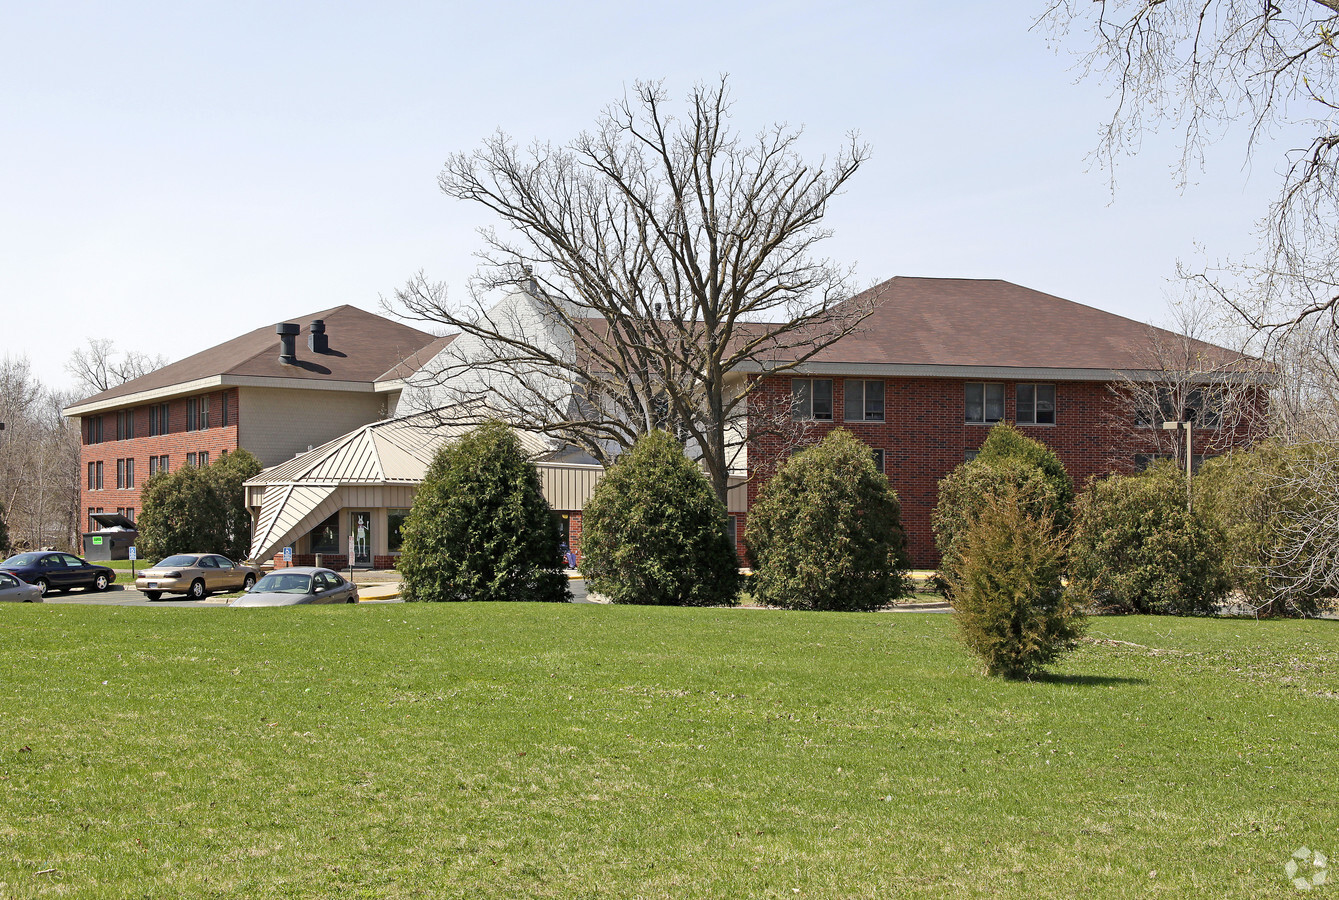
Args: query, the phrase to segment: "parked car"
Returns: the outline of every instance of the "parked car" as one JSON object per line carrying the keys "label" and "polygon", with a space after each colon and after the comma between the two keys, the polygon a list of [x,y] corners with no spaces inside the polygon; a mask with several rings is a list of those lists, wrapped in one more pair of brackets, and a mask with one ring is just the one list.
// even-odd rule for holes
{"label": "parked car", "polygon": [[356,603],[358,599],[357,586],[330,569],[307,567],[292,567],[270,573],[261,578],[247,593],[231,602],[230,607],[286,606],[315,603]]}
{"label": "parked car", "polygon": [[77,587],[83,587],[96,591],[104,591],[116,580],[116,572],[108,567],[94,564],[68,553],[49,551],[19,553],[0,563],[0,571],[7,572],[28,583],[40,587],[43,597],[50,591],[62,591]]}
{"label": "parked car", "polygon": [[0,602],[43,602],[42,590],[36,585],[29,584],[6,572],[0,572]]}
{"label": "parked car", "polygon": [[260,569],[231,561],[219,554],[189,553],[170,556],[137,574],[135,585],[150,601],[156,601],[165,593],[187,594],[191,599],[198,600],[213,592],[248,590],[260,577]]}

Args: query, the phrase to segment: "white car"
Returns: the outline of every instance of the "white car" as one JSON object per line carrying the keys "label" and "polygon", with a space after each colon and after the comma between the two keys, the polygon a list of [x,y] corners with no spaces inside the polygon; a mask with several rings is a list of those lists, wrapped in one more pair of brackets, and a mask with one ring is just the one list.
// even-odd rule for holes
{"label": "white car", "polygon": [[0,572],[0,602],[32,602],[39,603],[43,602],[43,593],[41,587],[35,584],[29,584],[6,572]]}

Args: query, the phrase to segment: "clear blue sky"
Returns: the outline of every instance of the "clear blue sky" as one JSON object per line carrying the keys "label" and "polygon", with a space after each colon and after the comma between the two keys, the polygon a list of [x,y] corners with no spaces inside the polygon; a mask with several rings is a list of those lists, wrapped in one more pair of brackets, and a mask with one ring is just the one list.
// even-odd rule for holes
{"label": "clear blue sky", "polygon": [[1272,157],[1246,168],[1240,140],[1227,141],[1210,159],[1210,171],[1184,192],[1175,189],[1176,148],[1165,136],[1147,139],[1142,156],[1121,165],[1116,193],[1086,159],[1109,107],[1104,86],[1077,80],[1072,54],[1054,51],[1031,21],[1044,4],[734,3],[346,3],[76,3],[7,3],[0,12],[0,355],[27,353],[45,382],[65,386],[64,361],[88,337],[111,337],[119,347],[180,358],[260,325],[347,302],[370,310],[420,267],[463,294],[487,211],[442,197],[435,180],[447,153],[473,148],[497,126],[520,139],[568,140],[636,79],[663,79],[677,98],[696,81],[731,74],[736,125],[746,133],[776,121],[805,126],[807,154],[835,151],[847,130],[859,130],[874,154],[831,210],[829,256],[857,265],[861,283],[900,274],[1002,278],[1146,321],[1163,321],[1175,261],[1245,254],[1275,183]]}

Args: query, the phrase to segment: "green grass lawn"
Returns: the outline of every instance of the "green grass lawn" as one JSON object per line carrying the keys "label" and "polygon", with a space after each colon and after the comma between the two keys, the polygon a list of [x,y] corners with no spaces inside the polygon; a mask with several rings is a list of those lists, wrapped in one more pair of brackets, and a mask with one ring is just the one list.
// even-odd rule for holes
{"label": "green grass lawn", "polygon": [[948,615],[835,614],[564,605],[452,604],[267,609],[142,609],[54,605],[0,608],[0,897],[889,897],[1289,897],[1283,865],[1302,846],[1339,856],[1339,623],[1129,618],[1094,619],[1088,641],[1047,680],[1015,684],[986,678],[954,642]]}

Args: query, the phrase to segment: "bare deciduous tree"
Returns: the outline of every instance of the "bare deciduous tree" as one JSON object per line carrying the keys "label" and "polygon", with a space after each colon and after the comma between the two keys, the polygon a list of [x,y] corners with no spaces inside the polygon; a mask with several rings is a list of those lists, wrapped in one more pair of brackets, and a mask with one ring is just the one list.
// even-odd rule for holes
{"label": "bare deciduous tree", "polygon": [[82,397],[99,393],[160,368],[170,361],[162,354],[152,357],[135,350],[125,351],[120,360],[116,360],[117,351],[112,340],[89,338],[87,349],[77,349],[73,351],[66,365],[66,370],[75,380],[77,393]]}
{"label": "bare deciduous tree", "polygon": [[78,487],[79,437],[77,428],[60,414],[63,406],[74,398],[46,389],[32,374],[27,358],[0,358],[0,421],[6,426],[0,433],[0,500],[5,506],[10,541],[15,547],[74,546],[81,522]]}
{"label": "bare deciduous tree", "polygon": [[[501,218],[506,233],[485,229],[481,268],[466,303],[450,302],[443,287],[418,276],[398,292],[391,310],[462,333],[443,364],[421,374],[434,382],[434,396],[456,422],[495,417],[579,447],[604,462],[655,427],[670,428],[702,462],[720,498],[747,437],[742,423],[755,382],[745,373],[790,370],[859,326],[876,300],[870,293],[853,302],[850,271],[814,254],[829,232],[820,225],[830,203],[869,155],[853,135],[835,159],[806,162],[797,151],[801,132],[777,125],[746,139],[732,130],[726,80],[692,90],[684,118],[673,117],[662,85],[641,83],[602,113],[597,128],[562,146],[536,142],[524,150],[500,132],[472,152],[451,155],[438,181],[446,196],[480,204]],[[484,299],[497,289],[514,291],[515,302],[492,305]]]}
{"label": "bare deciduous tree", "polygon": [[1087,72],[1107,78],[1113,85],[1115,105],[1096,155],[1113,176],[1117,157],[1138,148],[1142,135],[1167,122],[1177,127],[1181,136],[1180,173],[1183,181],[1203,163],[1206,146],[1224,135],[1235,122],[1246,123],[1248,158],[1267,136],[1297,133],[1305,143],[1279,160],[1280,192],[1261,222],[1262,253],[1258,261],[1205,275],[1238,282],[1222,289],[1222,298],[1267,336],[1280,335],[1309,320],[1322,320],[1333,329],[1339,319],[1339,164],[1339,46],[1339,0],[1053,0],[1040,21],[1065,40],[1075,31],[1087,31],[1082,59]]}
{"label": "bare deciduous tree", "polygon": [[[1167,430],[1161,427],[1166,422],[1193,421],[1194,442],[1189,451],[1196,457],[1220,453],[1264,435],[1268,429],[1270,385],[1276,380],[1273,369],[1263,361],[1218,345],[1213,340],[1240,343],[1240,338],[1216,319],[1215,310],[1197,295],[1191,294],[1172,304],[1173,322],[1171,330],[1149,327],[1147,343],[1142,352],[1146,361],[1140,369],[1121,373],[1122,377],[1109,386],[1117,401],[1112,407],[1114,431],[1128,433],[1133,423],[1133,450],[1150,458],[1161,457],[1173,458],[1181,469],[1185,467],[1187,447],[1185,429]],[[1111,459],[1119,469],[1129,465],[1130,459]]]}

